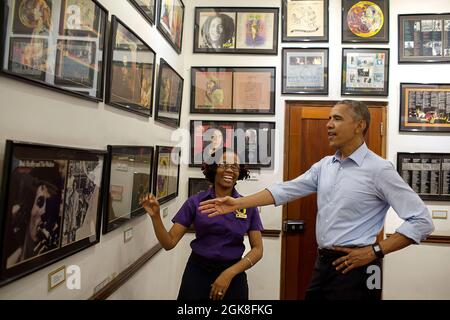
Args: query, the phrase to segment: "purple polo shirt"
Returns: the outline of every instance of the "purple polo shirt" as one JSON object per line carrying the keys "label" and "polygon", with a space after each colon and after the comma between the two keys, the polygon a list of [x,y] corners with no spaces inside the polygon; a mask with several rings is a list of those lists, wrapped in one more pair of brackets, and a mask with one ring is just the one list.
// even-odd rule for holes
{"label": "purple polo shirt", "polygon": [[[263,228],[258,209],[254,207],[246,209],[246,218],[238,218],[236,213],[232,213],[209,218],[207,214],[200,213],[198,209],[199,203],[205,200],[216,198],[213,187],[205,191],[190,197],[186,201],[172,220],[172,222],[180,224],[188,228],[193,224],[196,232],[196,238],[191,243],[192,250],[197,254],[210,259],[222,261],[240,259],[245,249],[244,240],[244,235],[249,231],[256,230],[260,232]],[[234,198],[242,197],[233,187],[232,196]]]}

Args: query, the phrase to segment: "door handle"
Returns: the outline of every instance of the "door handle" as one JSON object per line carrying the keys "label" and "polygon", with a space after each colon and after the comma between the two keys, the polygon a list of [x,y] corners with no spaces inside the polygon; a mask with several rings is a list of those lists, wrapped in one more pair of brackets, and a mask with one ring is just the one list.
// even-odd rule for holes
{"label": "door handle", "polygon": [[303,233],[303,232],[305,228],[305,224],[304,220],[285,220],[283,223],[283,232],[288,233]]}

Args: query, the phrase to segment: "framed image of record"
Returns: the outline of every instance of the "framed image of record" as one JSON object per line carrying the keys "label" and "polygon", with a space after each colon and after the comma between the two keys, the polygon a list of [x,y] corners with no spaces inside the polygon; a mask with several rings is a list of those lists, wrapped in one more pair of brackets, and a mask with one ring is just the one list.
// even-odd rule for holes
{"label": "framed image of record", "polygon": [[372,0],[368,1],[350,0],[342,0],[342,43],[389,43],[389,0]]}
{"label": "framed image of record", "polygon": [[185,8],[182,0],[158,0],[158,13],[157,28],[178,54],[180,54],[182,49],[182,41],[184,21],[184,12]]}
{"label": "framed image of record", "polygon": [[157,0],[129,0],[130,3],[134,6],[149,23],[153,25],[155,21],[156,1]]}
{"label": "framed image of record", "polygon": [[178,196],[180,166],[181,152],[181,148],[177,147],[157,146],[155,160],[156,162],[154,167],[155,169],[153,184],[153,192],[159,203],[161,204],[165,203]]}
{"label": "framed image of record", "polygon": [[212,185],[206,178],[189,178],[188,183],[188,197],[190,197],[197,194],[201,192],[207,191]]}
{"label": "framed image of record", "polygon": [[61,3],[60,30],[60,35],[68,36],[95,37],[99,30],[99,8],[92,0],[62,0]]}

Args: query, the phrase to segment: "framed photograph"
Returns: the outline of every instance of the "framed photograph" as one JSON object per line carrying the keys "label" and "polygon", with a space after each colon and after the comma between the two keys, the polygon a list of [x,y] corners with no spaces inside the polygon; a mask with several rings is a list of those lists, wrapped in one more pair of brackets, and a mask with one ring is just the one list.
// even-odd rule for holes
{"label": "framed photograph", "polygon": [[274,148],[275,126],[275,122],[257,122],[213,121],[192,120],[190,125],[191,139],[190,167],[200,167],[204,162],[210,164],[219,161],[221,156],[217,151],[224,147],[235,151],[238,155],[242,164],[246,165],[250,168],[272,167],[274,162]]}
{"label": "framed photograph", "polygon": [[181,149],[180,147],[156,146],[156,154],[155,176],[154,180],[153,191],[159,203],[162,204],[167,202],[172,199],[176,198],[178,196],[179,180],[180,169]]}
{"label": "framed photograph", "polygon": [[283,48],[282,55],[282,94],[315,95],[328,95],[328,60],[329,48]]}
{"label": "framed photograph", "polygon": [[428,84],[400,83],[400,131],[442,132],[450,132],[450,84]]}
{"label": "framed photograph", "polygon": [[227,53],[250,54],[272,54],[276,55],[278,52],[278,22],[279,8],[243,8],[221,7],[217,8],[203,7],[195,7],[194,53]]}
{"label": "framed photograph", "polygon": [[111,30],[108,71],[108,75],[106,103],[112,106],[144,116],[148,117],[152,116],[153,86],[154,80],[156,55],[152,48],[115,16],[113,16]]}
{"label": "framed photograph", "polygon": [[1,64],[0,73],[5,76],[32,84],[92,101],[103,101],[103,88],[105,52],[105,34],[108,12],[95,0],[35,0],[4,0],[0,6],[0,54]]}
{"label": "framed photograph", "polygon": [[342,0],[342,43],[389,43],[389,0],[373,0],[369,1],[349,0]]}
{"label": "framed photograph", "polygon": [[106,185],[109,186],[109,191],[105,196],[105,214],[103,216],[103,234],[107,233],[117,228],[138,216],[145,214],[145,210],[140,205],[140,199],[146,194],[151,192],[154,157],[154,148],[149,146],[114,146],[108,145],[109,161],[107,169]]}
{"label": "framed photograph", "polygon": [[156,101],[155,121],[163,123],[174,128],[178,128],[180,124],[184,79],[161,57],[159,69],[158,85]]}
{"label": "framed photograph", "polygon": [[343,48],[342,69],[341,95],[369,96],[388,96],[389,78],[389,49],[377,48],[366,48],[362,49],[350,48]]}
{"label": "framed photograph", "polygon": [[398,15],[399,44],[398,53],[398,63],[450,63],[450,13],[444,14],[412,14]]}
{"label": "framed photograph", "polygon": [[165,38],[178,54],[180,54],[182,50],[182,41],[184,21],[184,12],[185,8],[183,2],[180,0],[158,0],[158,21],[157,28],[162,34]]}
{"label": "framed photograph", "polygon": [[149,23],[153,25],[155,21],[155,16],[156,0],[129,0],[129,1],[141,14]]}
{"label": "framed photograph", "polygon": [[328,42],[328,35],[329,5],[328,0],[282,0],[282,42]]}
{"label": "framed photograph", "polygon": [[232,113],[249,114],[275,114],[275,86],[276,72],[275,67],[191,67],[191,113],[203,113],[226,114]]}
{"label": "framed photograph", "polygon": [[188,197],[190,197],[197,194],[201,192],[207,191],[212,185],[206,178],[189,178],[188,185]]}
{"label": "framed photograph", "polygon": [[102,191],[106,152],[102,151],[16,142],[8,140],[6,144],[1,204],[1,254],[0,285],[5,284],[42,268],[99,242],[100,236],[100,220],[102,209]]}

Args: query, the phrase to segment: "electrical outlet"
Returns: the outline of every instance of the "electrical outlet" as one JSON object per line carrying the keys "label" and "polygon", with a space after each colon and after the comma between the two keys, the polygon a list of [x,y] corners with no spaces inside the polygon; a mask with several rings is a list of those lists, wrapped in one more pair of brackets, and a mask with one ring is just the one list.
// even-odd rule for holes
{"label": "electrical outlet", "polygon": [[168,215],[168,208],[166,207],[167,208],[163,208],[163,218],[166,218]]}
{"label": "electrical outlet", "polygon": [[131,240],[133,236],[133,228],[130,228],[124,231],[124,242],[127,242]]}

